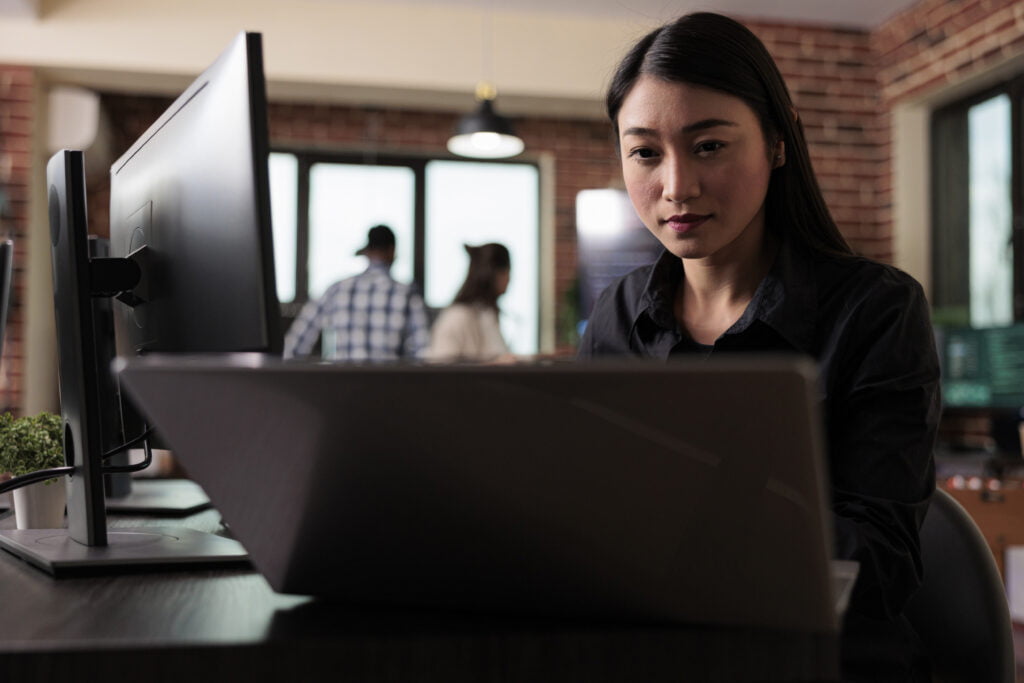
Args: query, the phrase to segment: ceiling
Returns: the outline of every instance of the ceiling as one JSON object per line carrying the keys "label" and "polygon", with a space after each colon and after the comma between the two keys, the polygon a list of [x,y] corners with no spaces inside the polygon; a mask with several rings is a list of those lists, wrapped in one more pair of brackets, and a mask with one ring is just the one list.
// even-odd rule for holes
{"label": "ceiling", "polygon": [[0,0],[0,16],[15,17],[34,17],[38,16],[39,10],[39,0]]}
{"label": "ceiling", "polygon": [[[919,0],[760,0],[376,0],[382,4],[399,4],[470,6],[508,11],[539,11],[565,14],[642,19],[654,22],[664,22],[689,11],[708,10],[754,19],[762,19],[866,29],[873,28]],[[44,0],[0,0],[0,16],[17,17],[39,17],[46,6]],[[348,0],[320,0],[324,2],[344,3]]]}
{"label": "ceiling", "polygon": [[[904,9],[916,4],[919,0],[376,0],[380,3],[430,5],[471,6],[504,10],[544,11],[564,14],[645,19],[655,22],[664,22],[687,12],[707,10],[748,18],[866,29],[874,28]],[[326,0],[332,2],[344,2],[347,0]]]}
{"label": "ceiling", "polygon": [[[285,47],[268,64],[268,91],[279,101],[319,101],[374,106],[456,110],[466,107],[467,93],[480,74],[479,21],[496,12],[504,21],[503,41],[495,50],[495,60],[502,58],[502,109],[508,115],[604,117],[601,92],[616,55],[646,29],[687,12],[709,10],[751,20],[871,30],[921,0],[253,0],[241,7],[236,0],[181,0],[168,6],[164,0],[0,0],[0,53],[14,54],[14,61],[45,65],[48,82],[118,92],[174,94],[188,84],[229,25],[236,28],[240,15],[256,26],[273,21],[273,40]],[[425,54],[409,61],[407,49],[386,51],[371,63],[350,56],[379,50],[379,40],[417,47]],[[172,24],[175,29],[154,40],[153,18]],[[103,24],[103,12],[118,12],[119,23]],[[193,13],[204,20],[178,19],[173,12]],[[565,25],[585,25],[568,40]],[[443,38],[454,24],[458,40]],[[519,41],[529,42],[531,50],[518,50]],[[168,49],[169,35],[182,35]],[[139,66],[126,71],[125,62]]]}

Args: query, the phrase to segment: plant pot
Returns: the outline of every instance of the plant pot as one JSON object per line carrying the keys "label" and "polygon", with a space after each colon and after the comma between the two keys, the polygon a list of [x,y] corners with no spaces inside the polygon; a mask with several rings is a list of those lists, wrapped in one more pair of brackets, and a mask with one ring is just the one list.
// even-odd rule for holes
{"label": "plant pot", "polygon": [[63,528],[66,503],[66,487],[63,481],[59,480],[53,483],[39,482],[13,490],[16,525],[18,529],[40,529]]}

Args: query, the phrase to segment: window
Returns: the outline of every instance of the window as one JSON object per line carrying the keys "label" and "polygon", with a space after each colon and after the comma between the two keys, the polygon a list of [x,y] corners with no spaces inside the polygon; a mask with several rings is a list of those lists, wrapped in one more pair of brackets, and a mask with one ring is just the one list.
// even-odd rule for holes
{"label": "window", "polygon": [[296,224],[298,193],[297,161],[294,155],[284,154],[271,154],[269,162],[270,185],[272,189],[271,207],[275,260],[275,272],[279,301],[290,302],[296,299]]}
{"label": "window", "polygon": [[361,272],[366,266],[366,260],[354,253],[365,245],[368,228],[378,224],[387,224],[396,234],[396,259],[391,272],[395,278],[407,282],[413,280],[414,202],[414,174],[410,168],[394,166],[372,166],[321,162],[310,165],[309,173],[307,285],[306,298],[318,298],[332,283],[343,277]]}
{"label": "window", "polygon": [[532,354],[537,352],[539,289],[539,222],[538,171],[533,165],[450,161],[432,161],[427,164],[426,180],[427,196],[425,267],[425,299],[429,307],[441,308],[451,302],[462,282],[468,267],[468,257],[462,245],[500,242],[509,248],[511,258],[512,273],[508,290],[500,301],[502,334],[514,353]]}
{"label": "window", "polygon": [[396,232],[396,259],[391,272],[397,280],[417,282],[429,308],[440,309],[451,302],[466,273],[469,259],[462,245],[500,242],[510,249],[513,270],[509,289],[500,301],[502,330],[509,345],[518,354],[536,354],[539,344],[539,170],[534,164],[522,162],[487,162],[374,156],[372,164],[357,156],[273,152],[270,161],[271,198],[278,293],[287,323],[307,299],[319,296],[333,281],[362,272],[367,262],[354,254],[363,245],[370,227],[384,222]]}
{"label": "window", "polygon": [[1022,160],[1024,141],[1021,128],[1024,86],[1024,76],[996,88],[937,110],[932,117],[933,287],[932,299],[935,323],[979,327],[998,327],[1024,320],[1024,242],[1021,232],[1024,203]]}

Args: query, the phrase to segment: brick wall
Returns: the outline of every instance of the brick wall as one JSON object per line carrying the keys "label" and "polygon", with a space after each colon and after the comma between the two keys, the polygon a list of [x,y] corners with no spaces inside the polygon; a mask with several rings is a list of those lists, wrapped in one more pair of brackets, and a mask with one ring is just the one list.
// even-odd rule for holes
{"label": "brick wall", "polygon": [[0,65],[0,238],[14,240],[15,246],[13,283],[0,372],[0,411],[17,410],[21,402],[23,354],[24,311],[22,305],[24,298],[24,270],[27,242],[31,140],[33,129],[33,102],[34,72],[31,68]]}
{"label": "brick wall", "polygon": [[779,65],[803,119],[812,158],[823,192],[839,227],[856,251],[887,262],[893,259],[893,180],[891,111],[903,101],[924,96],[987,71],[1024,53],[1024,4],[1018,0],[922,0],[871,32],[839,31],[821,27],[747,23],[765,43]]}
{"label": "brick wall", "polygon": [[779,66],[803,123],[812,161],[826,201],[840,230],[855,250],[870,257],[890,262],[893,255],[891,226],[883,222],[879,207],[891,200],[878,194],[877,181],[883,159],[884,133],[879,124],[880,105],[876,82],[876,59],[871,47],[871,35],[863,31],[838,30],[822,27],[748,22],[748,26],[761,38]]}
{"label": "brick wall", "polygon": [[927,93],[985,71],[1010,58],[1024,53],[1024,4],[1017,0],[923,0],[886,23],[873,34],[873,48],[880,57],[879,82],[883,103],[887,108],[900,101]]}
{"label": "brick wall", "polygon": [[[886,140],[891,136],[891,111],[901,102],[924,96],[975,76],[1024,53],[1024,4],[1018,0],[922,0],[876,29],[872,37],[872,49],[878,56],[878,80],[881,111],[879,126]],[[880,191],[890,196],[893,185],[891,148],[885,144],[878,185]],[[891,234],[893,215],[888,209],[882,212],[881,222]]]}

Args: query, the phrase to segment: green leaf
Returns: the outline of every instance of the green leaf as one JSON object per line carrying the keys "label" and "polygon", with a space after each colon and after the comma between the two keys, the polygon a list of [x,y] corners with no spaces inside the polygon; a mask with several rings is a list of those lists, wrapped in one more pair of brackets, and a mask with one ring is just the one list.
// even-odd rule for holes
{"label": "green leaf", "polygon": [[64,462],[63,453],[63,422],[61,417],[44,411],[36,416],[27,416],[15,419],[9,412],[0,415],[0,472],[7,472],[18,476],[39,470],[62,466]]}

